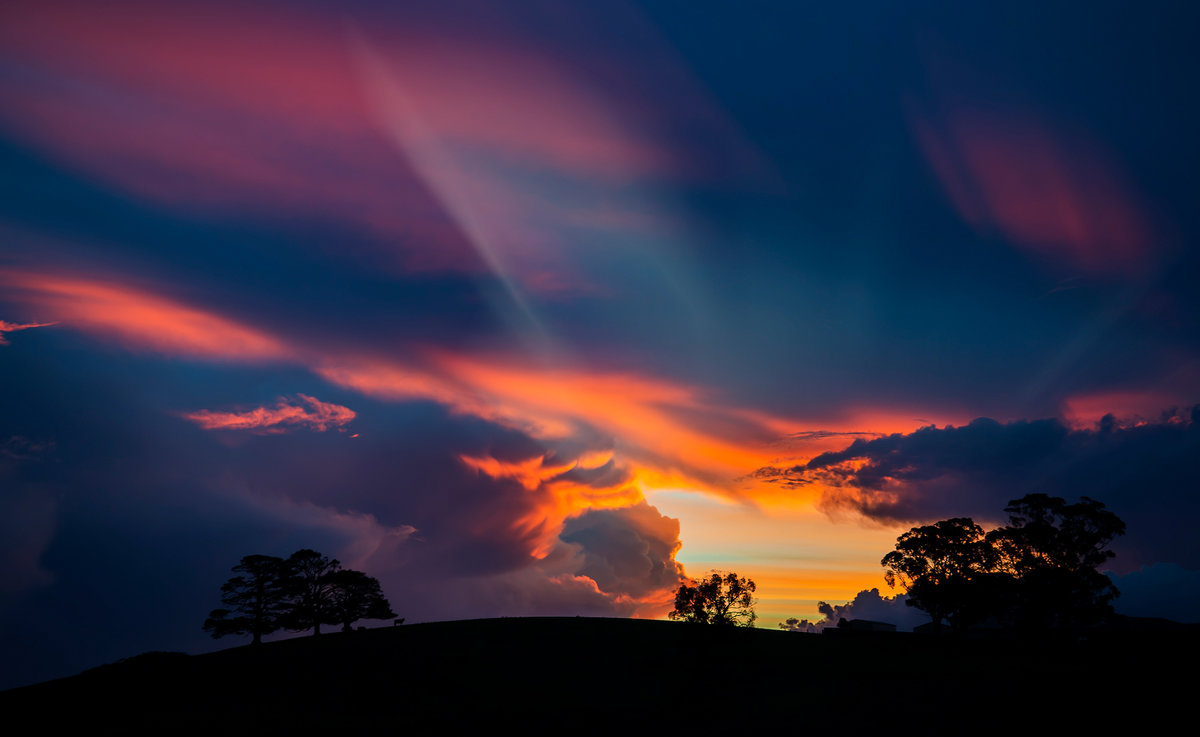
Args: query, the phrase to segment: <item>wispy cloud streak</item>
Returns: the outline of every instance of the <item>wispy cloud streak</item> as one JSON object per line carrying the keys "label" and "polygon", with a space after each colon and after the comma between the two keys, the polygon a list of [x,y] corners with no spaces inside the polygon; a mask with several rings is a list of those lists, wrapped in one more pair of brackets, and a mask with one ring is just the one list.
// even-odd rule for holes
{"label": "wispy cloud streak", "polygon": [[356,413],[347,407],[321,401],[308,395],[298,394],[297,401],[281,398],[272,406],[265,406],[243,411],[220,411],[202,410],[186,413],[181,416],[208,430],[244,430],[273,433],[283,432],[298,427],[305,427],[318,431],[342,428],[356,417]]}

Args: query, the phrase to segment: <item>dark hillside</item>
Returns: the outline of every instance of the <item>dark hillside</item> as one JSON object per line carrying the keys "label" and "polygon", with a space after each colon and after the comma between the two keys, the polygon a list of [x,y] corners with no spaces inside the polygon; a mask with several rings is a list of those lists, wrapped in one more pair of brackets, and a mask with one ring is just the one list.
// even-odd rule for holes
{"label": "dark hillside", "polygon": [[1003,642],[937,640],[906,634],[810,635],[764,630],[720,629],[657,621],[569,618],[520,618],[422,624],[281,641],[198,656],[153,652],[69,678],[0,693],[0,707],[7,716],[28,715],[47,733],[57,724],[100,733],[278,733],[326,728],[338,733],[364,727],[421,734],[468,728],[489,730],[512,724],[524,733],[574,733],[661,728],[677,733],[746,733],[746,728],[835,729],[842,733],[961,734],[1039,728],[1041,722],[1076,728],[1104,726],[1118,712],[1136,714],[1147,727],[1185,704],[1193,679],[1167,677],[1175,665],[1191,664],[1198,652],[1195,628],[1118,632],[1080,644],[1044,649]]}

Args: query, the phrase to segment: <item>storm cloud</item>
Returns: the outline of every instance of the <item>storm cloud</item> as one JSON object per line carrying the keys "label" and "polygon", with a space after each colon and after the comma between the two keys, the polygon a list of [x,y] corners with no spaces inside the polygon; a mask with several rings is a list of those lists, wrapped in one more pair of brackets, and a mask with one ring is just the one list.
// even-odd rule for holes
{"label": "storm cloud", "polygon": [[[1095,428],[1074,428],[1058,419],[1000,423],[983,417],[961,427],[925,427],[914,432],[854,441],[842,451],[823,453],[806,463],[789,468],[761,468],[760,476],[796,488],[817,484],[823,489],[819,503],[828,511],[850,510],[884,522],[915,523],[965,515],[991,523],[1004,522],[1003,509],[1009,501],[1031,493],[1045,493],[1070,499],[1087,496],[1102,502],[1127,522],[1128,533],[1112,545],[1119,555],[1113,565],[1125,569],[1155,562],[1174,562],[1193,569],[1200,566],[1200,554],[1190,542],[1193,521],[1200,508],[1195,462],[1200,455],[1200,405],[1164,411],[1156,420],[1121,424],[1109,414]],[[1163,505],[1171,505],[1174,515],[1161,515]]]}

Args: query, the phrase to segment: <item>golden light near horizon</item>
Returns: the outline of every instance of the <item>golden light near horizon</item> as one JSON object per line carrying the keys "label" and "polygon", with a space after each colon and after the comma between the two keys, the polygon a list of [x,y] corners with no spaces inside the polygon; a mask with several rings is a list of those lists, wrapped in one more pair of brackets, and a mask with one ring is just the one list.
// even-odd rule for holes
{"label": "golden light near horizon", "polygon": [[714,569],[735,571],[752,579],[759,585],[756,594],[760,601],[758,626],[773,627],[790,617],[818,619],[816,605],[820,600],[839,605],[853,599],[858,592],[875,588],[888,595],[879,561],[892,548],[905,526],[888,526],[847,520],[840,524],[830,524],[829,518],[810,504],[800,508],[768,508],[680,489],[646,490],[646,499],[665,515],[680,519],[682,546],[676,558],[693,578]]}

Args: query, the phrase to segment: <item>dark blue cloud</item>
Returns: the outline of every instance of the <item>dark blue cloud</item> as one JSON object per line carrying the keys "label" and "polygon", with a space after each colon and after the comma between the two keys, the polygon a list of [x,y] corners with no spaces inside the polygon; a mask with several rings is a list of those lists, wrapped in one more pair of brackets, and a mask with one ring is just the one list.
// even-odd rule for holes
{"label": "dark blue cloud", "polygon": [[1200,566],[1200,557],[1190,541],[1195,520],[1200,512],[1200,495],[1194,465],[1200,451],[1200,409],[1200,405],[1166,412],[1157,422],[1121,425],[1108,415],[1096,429],[1073,429],[1056,419],[1002,423],[980,417],[964,427],[926,427],[911,433],[856,440],[842,451],[823,453],[805,464],[788,469],[761,469],[760,475],[786,485],[801,486],[817,482],[831,486],[821,500],[827,508],[851,508],[867,516],[888,521],[913,522],[965,516],[998,523],[1004,521],[1003,510],[1008,501],[1039,492],[1071,499],[1087,496],[1104,503],[1127,523],[1127,535],[1112,544],[1119,556],[1113,564],[1121,569],[1157,562],[1172,562],[1194,569]]}

